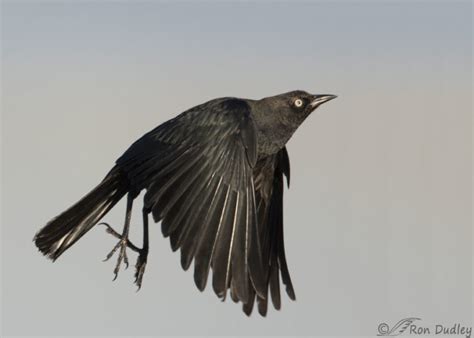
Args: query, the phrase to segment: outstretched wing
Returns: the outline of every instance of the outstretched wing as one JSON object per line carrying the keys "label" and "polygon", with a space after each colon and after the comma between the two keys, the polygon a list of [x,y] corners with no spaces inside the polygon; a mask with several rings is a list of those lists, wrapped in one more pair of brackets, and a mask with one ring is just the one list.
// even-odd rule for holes
{"label": "outstretched wing", "polygon": [[194,280],[200,291],[205,288],[210,268],[213,272],[212,284],[215,292],[219,297],[225,298],[227,289],[231,289],[232,298],[247,303],[251,294],[257,293],[263,298],[265,289],[259,235],[257,228],[256,205],[252,172],[257,159],[256,129],[246,101],[229,98],[210,101],[196,107],[163,124],[136,142],[116,163],[127,172],[133,186],[139,190],[145,188],[145,208],[151,211],[156,222],[161,220],[163,236],[169,236],[173,250],[181,249],[181,265],[186,271],[194,258]]}
{"label": "outstretched wing", "polygon": [[295,294],[287,265],[284,246],[283,229],[283,175],[285,175],[289,186],[290,174],[289,160],[286,148],[283,148],[280,152],[273,156],[259,161],[254,168],[254,178],[255,182],[259,233],[262,245],[262,252],[265,282],[265,288],[264,297],[255,293],[251,294],[250,301],[243,306],[244,311],[248,316],[252,311],[255,299],[257,299],[259,313],[263,316],[266,316],[268,305],[268,289],[270,292],[273,304],[276,309],[280,309],[281,305],[280,286],[280,274],[283,283],[286,287],[286,291],[291,300],[295,300]]}

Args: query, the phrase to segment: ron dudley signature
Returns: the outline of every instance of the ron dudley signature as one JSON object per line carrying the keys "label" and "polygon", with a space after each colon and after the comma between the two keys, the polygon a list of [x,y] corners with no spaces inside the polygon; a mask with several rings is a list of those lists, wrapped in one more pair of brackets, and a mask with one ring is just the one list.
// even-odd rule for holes
{"label": "ron dudley signature", "polygon": [[440,324],[435,324],[430,326],[422,325],[420,318],[410,317],[399,321],[391,327],[386,323],[381,323],[378,327],[378,336],[397,336],[402,334],[413,335],[461,335],[467,338],[471,338],[472,327],[464,326],[459,323],[455,323],[450,325]]}

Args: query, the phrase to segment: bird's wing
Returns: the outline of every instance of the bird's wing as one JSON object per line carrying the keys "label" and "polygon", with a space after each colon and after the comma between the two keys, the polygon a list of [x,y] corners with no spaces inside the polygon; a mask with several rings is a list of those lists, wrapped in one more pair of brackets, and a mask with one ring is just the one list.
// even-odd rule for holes
{"label": "bird's wing", "polygon": [[173,250],[181,249],[181,265],[186,271],[194,258],[194,280],[200,291],[205,288],[210,268],[213,272],[212,288],[219,297],[225,298],[227,288],[231,289],[232,299],[248,303],[250,294],[256,292],[263,297],[265,289],[259,235],[257,229],[256,206],[252,171],[257,159],[256,128],[247,103],[237,99],[227,99],[209,102],[184,113],[156,128],[134,144],[117,162],[128,174],[133,185],[147,190],[145,196],[145,207],[151,211],[156,222],[161,220],[163,236],[169,236]]}
{"label": "bird's wing", "polygon": [[283,229],[283,175],[285,175],[289,186],[290,172],[289,160],[286,148],[284,148],[274,156],[258,162],[254,170],[254,178],[255,182],[259,233],[262,245],[262,252],[265,281],[265,297],[251,293],[249,302],[243,305],[244,312],[248,315],[252,312],[255,298],[257,298],[259,313],[263,316],[267,314],[268,300],[267,294],[269,289],[274,307],[279,310],[281,306],[280,287],[280,274],[283,283],[286,287],[286,291],[291,300],[295,300],[295,294],[287,265],[284,246]]}

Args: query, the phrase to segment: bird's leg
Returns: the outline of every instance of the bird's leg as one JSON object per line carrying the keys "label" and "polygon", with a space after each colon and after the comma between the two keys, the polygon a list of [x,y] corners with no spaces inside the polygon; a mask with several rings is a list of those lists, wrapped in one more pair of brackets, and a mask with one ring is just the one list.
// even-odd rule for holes
{"label": "bird's leg", "polygon": [[117,278],[121,263],[123,262],[127,269],[128,265],[128,258],[126,254],[126,248],[130,247],[132,250],[134,246],[138,250],[128,239],[132,208],[133,202],[134,197],[129,193],[127,196],[127,204],[125,220],[124,229],[123,227],[122,235],[118,235],[107,223],[106,226],[108,227],[107,231],[115,236],[119,238],[119,241],[107,256],[105,260],[110,259],[117,250],[120,249],[118,258],[117,263],[114,269],[114,273],[115,275],[114,280]]}
{"label": "bird's leg", "polygon": [[149,243],[148,222],[148,218],[149,210],[144,207],[142,212],[143,216],[143,245],[142,249],[139,249],[139,255],[136,263],[135,282],[138,287],[138,291],[141,287],[142,281],[145,270],[149,248]]}

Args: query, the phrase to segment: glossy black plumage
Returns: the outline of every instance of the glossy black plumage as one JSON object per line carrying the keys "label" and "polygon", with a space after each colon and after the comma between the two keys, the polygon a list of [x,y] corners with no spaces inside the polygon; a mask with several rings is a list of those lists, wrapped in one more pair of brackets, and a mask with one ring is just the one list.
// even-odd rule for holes
{"label": "glossy black plumage", "polygon": [[[137,284],[140,288],[147,260],[148,248],[148,228],[147,217],[150,212],[156,222],[161,222],[162,234],[169,238],[173,251],[180,249],[182,266],[186,271],[194,261],[194,279],[198,289],[203,290],[208,283],[208,276],[212,269],[212,288],[219,298],[225,299],[229,289],[232,300],[243,302],[243,311],[249,315],[256,300],[261,315],[266,316],[269,298],[277,310],[281,308],[280,276],[289,297],[294,300],[295,296],[286,261],[283,237],[283,175],[289,183],[290,175],[289,159],[285,144],[304,119],[321,103],[330,100],[335,96],[314,96],[301,91],[296,91],[256,101],[232,98],[215,99],[190,109],[154,129],[135,142],[116,162],[115,167],[98,186],[75,205],[48,223],[35,237],[35,242],[41,252],[53,259],[57,258],[100,220],[124,195],[128,193],[127,216],[122,236],[109,227],[109,231],[121,240],[108,257],[120,248],[119,258],[115,271],[117,275],[122,260],[127,264],[126,247],[139,252],[136,277]],[[143,211],[144,219],[144,244],[141,250],[128,241],[129,218],[134,200],[141,190],[145,190]]]}

